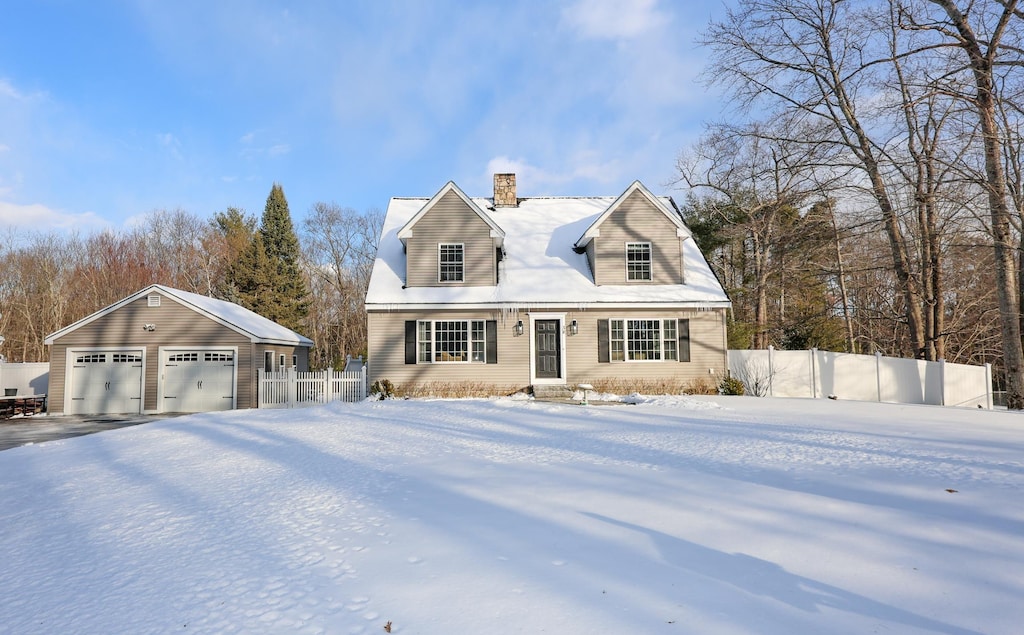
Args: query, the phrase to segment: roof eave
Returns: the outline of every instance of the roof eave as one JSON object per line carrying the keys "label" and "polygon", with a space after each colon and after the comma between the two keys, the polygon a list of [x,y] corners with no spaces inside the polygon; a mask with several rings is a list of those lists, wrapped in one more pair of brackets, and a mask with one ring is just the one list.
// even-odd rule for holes
{"label": "roof eave", "polygon": [[605,211],[601,213],[576,242],[573,248],[583,250],[592,239],[600,236],[600,227],[609,216],[630,196],[635,192],[639,192],[646,198],[677,227],[676,235],[682,239],[689,238],[690,234],[682,220],[674,211],[667,208],[660,198],[656,196],[645,186],[639,180],[635,180],[626,190],[614,200]]}
{"label": "roof eave", "polygon": [[727,309],[733,305],[730,300],[653,301],[649,302],[623,301],[601,301],[527,300],[522,302],[508,301],[456,303],[450,302],[423,302],[417,303],[393,302],[365,303],[365,309],[369,312],[390,312],[416,310],[502,310],[512,308],[527,310],[558,307],[559,308],[571,307],[578,310],[594,309],[635,308],[649,308],[653,309],[668,308],[684,309],[715,308]]}
{"label": "roof eave", "polygon": [[505,236],[504,230],[482,209],[474,202],[452,181],[448,181],[430,200],[399,229],[396,235],[405,246],[407,239],[413,237],[413,228],[420,219],[445,195],[450,192],[454,193],[475,213],[489,226],[491,237],[498,240],[499,245],[503,244]]}

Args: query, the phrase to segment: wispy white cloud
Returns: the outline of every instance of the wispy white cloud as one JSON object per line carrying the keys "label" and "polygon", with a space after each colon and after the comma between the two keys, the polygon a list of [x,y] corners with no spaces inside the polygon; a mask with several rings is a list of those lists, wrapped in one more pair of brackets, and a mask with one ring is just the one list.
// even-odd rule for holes
{"label": "wispy white cloud", "polygon": [[[300,3],[283,10],[277,1],[212,3],[189,0],[179,3],[131,2],[130,40],[139,48],[138,67],[180,97],[172,104],[137,99],[135,92],[108,95],[112,109],[70,96],[60,77],[0,79],[0,121],[5,122],[0,151],[0,187],[15,170],[25,170],[27,180],[0,197],[12,201],[41,201],[63,210],[101,209],[115,221],[146,208],[185,204],[196,211],[262,205],[268,182],[285,181],[293,210],[307,209],[311,201],[334,197],[357,207],[385,205],[389,195],[423,193],[453,178],[471,193],[490,191],[490,174],[499,169],[518,172],[524,194],[614,194],[636,177],[653,187],[672,171],[695,115],[707,101],[693,77],[702,64],[692,37],[720,0],[696,0],[692,5],[654,0],[527,0],[515,3],[414,2]],[[267,99],[267,77],[275,82],[275,98]],[[33,93],[37,85],[52,92]]]}
{"label": "wispy white cloud", "polygon": [[0,143],[0,153],[7,152],[9,152],[11,149],[9,145],[2,143]]}
{"label": "wispy white cloud", "polygon": [[669,16],[657,9],[657,0],[579,0],[562,11],[562,18],[569,27],[584,38],[617,40],[635,38],[645,34],[666,24]]}
{"label": "wispy white cloud", "polygon": [[275,144],[266,150],[267,155],[272,157],[287,154],[292,150],[288,144]]}
{"label": "wispy white cloud", "polygon": [[488,177],[494,173],[513,172],[525,183],[529,183],[541,192],[545,192],[549,186],[561,186],[579,179],[583,179],[600,182],[612,182],[619,176],[618,169],[613,162],[600,162],[598,153],[592,151],[564,157],[564,162],[556,169],[548,169],[532,164],[524,159],[514,159],[504,156],[494,157],[488,161],[486,173]]}
{"label": "wispy white cloud", "polygon": [[510,172],[517,174],[517,182],[523,195],[568,195],[579,194],[578,187],[582,181],[609,187],[603,194],[614,194],[612,190],[624,177],[624,166],[614,159],[602,161],[600,152],[591,150],[577,152],[560,157],[556,168],[541,167],[521,158],[513,159],[506,156],[495,156],[487,162],[486,170],[479,178],[481,183],[489,181],[493,174]]}
{"label": "wispy white cloud", "polygon": [[279,143],[267,146],[261,146],[248,145],[239,151],[239,156],[248,160],[252,160],[262,158],[271,158],[285,155],[290,153],[291,149],[291,145],[284,143]]}
{"label": "wispy white cloud", "polygon": [[0,226],[20,228],[28,230],[89,230],[109,226],[108,222],[92,212],[78,213],[69,213],[39,204],[31,204],[25,205],[8,202],[0,201]]}
{"label": "wispy white cloud", "polygon": [[242,147],[238,152],[238,156],[248,160],[259,158],[270,158],[285,155],[291,153],[291,145],[287,143],[270,143],[262,138],[268,136],[261,130],[252,130],[239,137],[238,142]]}
{"label": "wispy white cloud", "polygon": [[180,161],[184,159],[181,150],[181,141],[172,133],[157,133],[156,138],[159,146],[167,153],[176,160]]}
{"label": "wispy white cloud", "polygon": [[161,133],[157,135],[158,142],[161,146],[168,147],[180,147],[180,141],[171,133]]}
{"label": "wispy white cloud", "polygon": [[43,97],[42,93],[26,93],[14,86],[11,81],[5,78],[0,78],[0,97],[18,101],[29,101]]}

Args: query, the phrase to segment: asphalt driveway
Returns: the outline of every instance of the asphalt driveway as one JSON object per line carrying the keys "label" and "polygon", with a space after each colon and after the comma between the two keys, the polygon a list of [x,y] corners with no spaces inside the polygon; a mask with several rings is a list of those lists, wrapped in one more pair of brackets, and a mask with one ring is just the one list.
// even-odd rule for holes
{"label": "asphalt driveway", "polygon": [[172,414],[150,415],[42,415],[0,420],[0,451],[25,445],[67,438],[146,423],[152,421],[181,415]]}

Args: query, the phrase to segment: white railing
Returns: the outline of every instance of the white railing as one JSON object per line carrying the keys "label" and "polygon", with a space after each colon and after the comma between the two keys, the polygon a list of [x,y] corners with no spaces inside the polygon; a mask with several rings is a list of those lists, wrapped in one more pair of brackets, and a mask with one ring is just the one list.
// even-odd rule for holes
{"label": "white railing", "polygon": [[313,372],[300,372],[289,369],[282,371],[267,372],[261,369],[258,372],[258,408],[291,408],[308,406],[336,401],[354,402],[364,400],[367,395],[367,376],[366,369],[364,365],[360,370],[352,372],[338,372],[331,369]]}
{"label": "white railing", "polygon": [[816,350],[778,351],[770,347],[766,350],[728,350],[729,368],[731,375],[743,381],[749,393],[757,396],[830,398],[885,402],[993,408],[991,365],[979,366],[887,357],[880,355],[860,355]]}

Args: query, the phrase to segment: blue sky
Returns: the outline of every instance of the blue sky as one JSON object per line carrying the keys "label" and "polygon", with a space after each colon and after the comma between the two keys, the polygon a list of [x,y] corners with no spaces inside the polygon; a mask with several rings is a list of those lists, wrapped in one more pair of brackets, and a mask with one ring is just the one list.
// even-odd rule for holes
{"label": "blue sky", "polygon": [[259,216],[272,183],[281,182],[296,221],[318,200],[358,209],[385,208],[390,196],[430,196],[452,179],[470,195],[489,196],[493,171],[517,172],[520,196],[618,194],[637,178],[658,193],[670,193],[676,157],[722,109],[697,79],[707,54],[693,42],[710,17],[722,14],[720,1],[617,0],[489,2],[481,0],[327,1],[280,2],[271,0],[77,1],[6,2],[0,26],[0,228],[92,230],[121,227],[155,209],[181,209],[206,217],[233,205]]}

